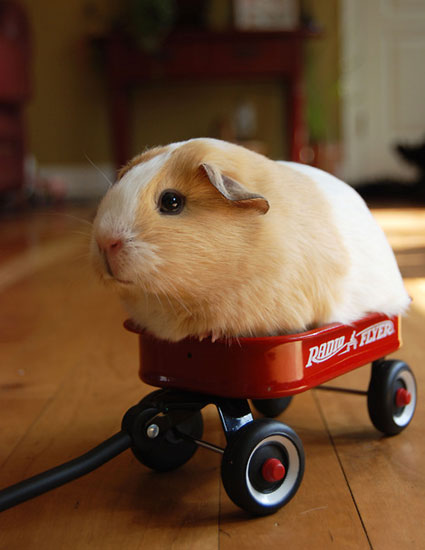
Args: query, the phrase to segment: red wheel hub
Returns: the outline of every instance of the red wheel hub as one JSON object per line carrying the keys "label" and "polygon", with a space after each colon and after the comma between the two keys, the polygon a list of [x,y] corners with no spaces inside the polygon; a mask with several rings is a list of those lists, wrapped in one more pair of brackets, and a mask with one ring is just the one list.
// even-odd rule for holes
{"label": "red wheel hub", "polygon": [[262,467],[262,475],[265,481],[270,482],[276,482],[282,480],[286,474],[286,470],[284,466],[280,460],[276,458],[268,458],[264,463]]}
{"label": "red wheel hub", "polygon": [[403,407],[409,404],[410,404],[412,398],[412,394],[404,388],[399,388],[396,393],[395,400],[395,402],[397,407]]}

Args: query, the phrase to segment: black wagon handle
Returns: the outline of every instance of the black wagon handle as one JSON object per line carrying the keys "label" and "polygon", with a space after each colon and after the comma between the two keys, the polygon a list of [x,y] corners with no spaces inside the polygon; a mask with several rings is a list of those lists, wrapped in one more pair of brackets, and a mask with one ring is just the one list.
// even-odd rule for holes
{"label": "black wagon handle", "polygon": [[63,485],[88,473],[96,469],[123,452],[131,446],[131,437],[126,431],[120,431],[100,444],[84,454],[63,464],[20,482],[4,489],[0,491],[0,512],[8,509],[16,505]]}

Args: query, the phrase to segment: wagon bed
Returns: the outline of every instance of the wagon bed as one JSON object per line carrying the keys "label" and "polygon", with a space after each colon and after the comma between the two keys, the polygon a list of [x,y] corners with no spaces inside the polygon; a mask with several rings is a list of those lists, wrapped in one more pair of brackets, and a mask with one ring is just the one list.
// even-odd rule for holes
{"label": "wagon bed", "polygon": [[293,395],[307,390],[395,351],[401,346],[401,317],[373,313],[349,325],[333,324],[305,332],[280,336],[232,339],[213,342],[209,338],[201,341],[190,337],[176,343],[160,340],[146,332],[138,330],[130,321],[125,322],[126,328],[139,334],[140,346],[140,378],[149,385],[212,394],[225,397],[264,399]]}

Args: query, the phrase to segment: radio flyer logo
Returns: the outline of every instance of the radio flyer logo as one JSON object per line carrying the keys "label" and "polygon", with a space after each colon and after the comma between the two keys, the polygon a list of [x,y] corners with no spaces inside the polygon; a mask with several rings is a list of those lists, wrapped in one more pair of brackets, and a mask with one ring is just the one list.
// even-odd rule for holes
{"label": "radio flyer logo", "polygon": [[322,343],[322,344],[313,346],[309,348],[309,355],[306,367],[311,367],[313,363],[317,364],[322,363],[335,356],[349,353],[351,349],[355,349],[366,346],[383,339],[394,334],[395,330],[393,321],[388,319],[370,326],[358,332],[354,329],[350,337],[347,341],[345,336],[341,336]]}

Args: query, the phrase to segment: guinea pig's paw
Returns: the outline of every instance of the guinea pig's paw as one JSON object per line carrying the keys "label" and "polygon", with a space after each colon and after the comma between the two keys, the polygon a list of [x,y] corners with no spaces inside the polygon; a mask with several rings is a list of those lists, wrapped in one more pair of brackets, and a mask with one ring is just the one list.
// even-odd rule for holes
{"label": "guinea pig's paw", "polygon": [[213,343],[220,339],[224,338],[224,334],[219,330],[215,329],[209,332],[207,331],[200,333],[197,337],[201,343],[204,339],[210,339]]}
{"label": "guinea pig's paw", "polygon": [[225,337],[224,333],[220,330],[218,329],[214,329],[211,333],[211,340],[213,343]]}

